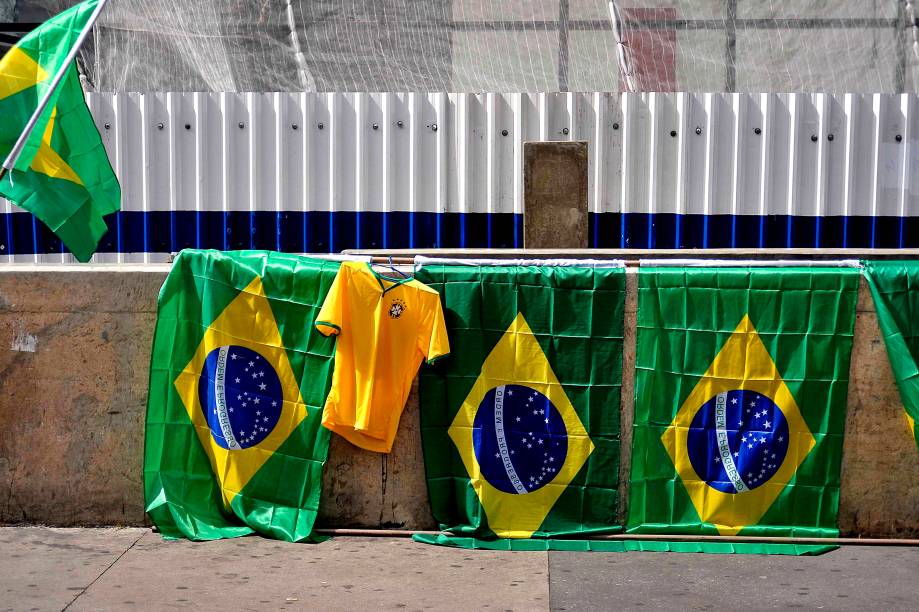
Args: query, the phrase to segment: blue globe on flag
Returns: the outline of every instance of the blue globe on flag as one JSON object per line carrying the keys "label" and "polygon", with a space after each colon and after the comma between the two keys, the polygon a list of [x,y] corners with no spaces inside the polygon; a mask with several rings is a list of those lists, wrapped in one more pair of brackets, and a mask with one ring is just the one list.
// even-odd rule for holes
{"label": "blue globe on flag", "polygon": [[231,450],[241,450],[257,445],[267,437],[278,423],[283,405],[283,394],[280,380],[274,368],[262,355],[246,347],[233,345],[213,349],[207,356],[199,379],[198,390],[201,407],[216,443],[222,447]]}
{"label": "blue globe on flag", "polygon": [[568,451],[568,433],[559,411],[545,395],[530,387],[517,383],[490,388],[480,403],[473,422],[473,449],[484,478],[495,488],[506,493],[525,494],[540,489],[552,481],[565,462]]}
{"label": "blue globe on flag", "polygon": [[768,397],[757,392],[748,390],[731,390],[716,395],[703,404],[693,418],[687,437],[688,453],[693,469],[708,485],[724,493],[741,493],[761,487],[774,476],[784,461],[789,447],[789,432],[788,423],[780,407]]}

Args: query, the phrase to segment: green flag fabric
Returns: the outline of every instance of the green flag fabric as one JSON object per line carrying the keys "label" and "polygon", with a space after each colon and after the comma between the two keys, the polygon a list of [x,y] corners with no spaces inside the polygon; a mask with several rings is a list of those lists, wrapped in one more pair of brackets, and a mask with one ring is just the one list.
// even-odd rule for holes
{"label": "green flag fabric", "polygon": [[865,261],[863,266],[874,301],[879,326],[886,345],[889,360],[900,394],[907,422],[914,439],[919,440],[919,367],[916,362],[919,355],[919,261]]}
{"label": "green flag fabric", "polygon": [[[85,101],[76,66],[72,62],[37,123],[14,167],[0,182],[0,195],[32,213],[58,236],[79,261],[88,261],[107,229],[103,216],[120,210],[121,191],[97,129]],[[7,158],[50,85],[100,0],[88,0],[56,16],[27,35],[0,60],[0,156],[0,162]]]}
{"label": "green flag fabric", "polygon": [[[848,381],[859,273],[856,268],[784,268],[644,267],[640,269],[636,345],[635,409],[627,532],[633,533],[821,537],[836,537],[841,461]],[[821,552],[833,547],[752,545],[736,552],[800,554]]]}
{"label": "green flag fabric", "polygon": [[839,547],[763,542],[672,541],[656,540],[644,540],[562,539],[536,539],[516,540],[506,539],[484,540],[468,537],[454,537],[446,535],[428,536],[428,535],[414,537],[415,541],[472,549],[510,551],[541,551],[596,552],[665,552],[719,554],[756,554],[817,555]]}
{"label": "green flag fabric", "polygon": [[[454,535],[414,536],[417,541],[468,548],[541,549],[585,545],[561,543],[558,539],[621,531],[617,518],[620,439],[620,411],[625,275],[622,267],[542,266],[494,266],[425,264],[415,277],[440,293],[452,350],[450,357],[423,371],[420,386],[422,441],[429,495],[435,519]],[[601,549],[608,543],[589,543]]]}
{"label": "green flag fabric", "polygon": [[228,252],[186,250],[180,253],[160,293],[151,363],[145,439],[144,475],[146,510],[165,537],[204,540],[241,536],[254,532],[289,541],[311,540],[320,498],[322,469],[328,455],[329,431],[321,426],[322,407],[330,386],[334,341],[314,331],[313,322],[338,269],[337,263],[284,254],[252,251]]}

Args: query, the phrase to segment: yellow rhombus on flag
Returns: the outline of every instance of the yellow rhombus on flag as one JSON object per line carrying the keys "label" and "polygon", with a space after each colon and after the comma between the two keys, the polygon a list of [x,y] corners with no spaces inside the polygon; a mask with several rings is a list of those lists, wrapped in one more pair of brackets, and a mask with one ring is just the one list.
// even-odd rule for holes
{"label": "yellow rhombus on flag", "polygon": [[[475,491],[487,516],[489,528],[500,537],[527,538],[537,531],[558,499],[594,450],[594,446],[542,349],[522,314],[520,312],[483,363],[480,374],[448,430],[448,434],[456,446]],[[515,390],[537,400],[534,404],[542,406],[554,406],[564,431],[558,434],[567,438],[567,453],[557,468],[547,468],[545,477],[549,480],[530,484],[515,471],[512,445],[504,442],[514,429],[513,424],[503,422],[504,404],[520,400],[511,397]],[[500,477],[510,485],[500,488],[493,483],[477,458],[474,440],[477,414],[488,404],[494,415],[487,428],[496,432],[501,465]],[[541,414],[535,418],[544,418],[548,424],[551,415]],[[545,440],[541,439],[531,441],[537,445]]]}
{"label": "yellow rhombus on flag", "polygon": [[[714,524],[721,535],[735,535],[744,527],[758,522],[790,481],[815,444],[815,440],[801,414],[796,402],[748,316],[744,317],[680,408],[661,438],[694,507],[702,521]],[[699,435],[700,428],[693,426],[695,420],[708,414],[699,410],[713,401],[717,454],[713,460],[723,466],[728,479],[723,482],[709,482],[697,471],[706,469],[702,451],[693,456],[693,435]],[[765,438],[767,433],[776,446],[787,449],[782,457],[764,455],[762,465],[745,474],[735,463],[741,453],[766,452]],[[743,448],[730,448],[727,431],[745,422],[764,429],[761,440],[748,432],[742,441]],[[732,414],[740,414],[740,422],[726,422]]]}
{"label": "yellow rhombus on flag", "polygon": [[[308,415],[260,278],[256,277],[208,327],[192,359],[175,379],[174,384],[208,458],[221,489],[224,503],[227,508],[250,480]],[[235,370],[228,365],[231,360],[241,364],[242,376],[253,377],[251,383],[263,389],[275,380],[282,398],[273,407],[266,399],[263,405],[265,424],[260,427],[261,410],[247,431],[234,430],[230,423],[232,405],[238,401],[255,412],[260,398],[253,396],[251,408],[244,397],[230,398],[225,396],[242,383],[241,379],[229,380],[226,373]],[[221,432],[220,437],[211,432],[215,429]],[[273,418],[270,426],[268,416],[271,411]]]}

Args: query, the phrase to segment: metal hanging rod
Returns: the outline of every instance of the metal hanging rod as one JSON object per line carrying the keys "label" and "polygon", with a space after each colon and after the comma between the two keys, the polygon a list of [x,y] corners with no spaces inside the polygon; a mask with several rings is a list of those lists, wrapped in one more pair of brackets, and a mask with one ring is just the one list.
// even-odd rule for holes
{"label": "metal hanging rod", "polygon": [[[858,260],[741,260],[709,259],[697,258],[691,259],[639,259],[627,260],[623,262],[625,267],[668,267],[672,266],[691,267],[807,267],[859,267]],[[374,264],[389,264],[410,266],[415,264],[415,259],[411,257],[396,256],[392,257],[372,256],[370,261]],[[471,256],[467,260],[483,259],[489,265],[500,265],[500,259]],[[432,264],[450,264],[450,261],[436,262]],[[515,265],[512,260],[508,260],[509,265]]]}

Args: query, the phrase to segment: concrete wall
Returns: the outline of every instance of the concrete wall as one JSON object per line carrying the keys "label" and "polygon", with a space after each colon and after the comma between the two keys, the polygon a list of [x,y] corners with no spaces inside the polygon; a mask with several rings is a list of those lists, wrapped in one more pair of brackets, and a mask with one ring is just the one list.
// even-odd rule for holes
{"label": "concrete wall", "polygon": [[[0,522],[64,525],[145,525],[142,494],[143,428],[150,346],[154,326],[156,296],[166,274],[165,267],[101,266],[75,269],[13,267],[0,270]],[[863,282],[860,292],[851,374],[839,522],[843,533],[870,536],[919,536],[919,453],[909,434],[890,371],[869,292]],[[428,529],[435,527],[428,506],[420,446],[417,393],[411,394],[391,456],[362,452],[333,434],[320,518],[323,525]],[[626,311],[626,348],[623,393],[623,456],[629,455],[636,290],[634,269],[629,269]],[[627,477],[628,461],[623,461],[622,477]]]}

